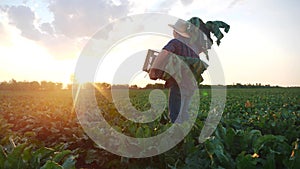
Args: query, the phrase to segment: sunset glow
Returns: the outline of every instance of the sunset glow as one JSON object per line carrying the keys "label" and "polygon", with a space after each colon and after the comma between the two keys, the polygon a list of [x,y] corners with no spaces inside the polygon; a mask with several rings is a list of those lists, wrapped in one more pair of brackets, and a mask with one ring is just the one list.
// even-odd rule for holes
{"label": "sunset glow", "polygon": [[[94,15],[91,11],[101,11],[97,7],[91,8],[94,1],[90,1],[83,4],[80,2],[72,4],[75,10],[69,9],[65,10],[66,5],[63,1],[41,2],[31,1],[18,2],[5,0],[0,2],[0,37],[0,81],[7,81],[14,79],[21,81],[51,81],[67,83],[71,83],[70,77],[74,72],[77,59],[88,41],[101,27],[113,22],[122,17],[145,12],[155,12],[166,13],[186,20],[196,15],[205,21],[212,20],[221,20],[230,24],[231,28],[228,34],[223,38],[220,46],[213,45],[222,64],[226,80],[226,84],[241,83],[245,84],[249,83],[253,84],[257,83],[287,86],[296,86],[300,85],[299,75],[300,67],[295,63],[299,63],[299,35],[294,33],[300,28],[300,24],[291,18],[300,14],[295,6],[299,6],[299,1],[294,0],[289,2],[275,1],[208,1],[203,2],[193,1],[184,3],[179,1],[167,7],[162,5],[161,1],[145,2],[129,1],[125,3],[116,0],[111,4],[107,3],[106,6],[112,9],[113,13],[104,15]],[[160,50],[172,36],[170,28],[170,38],[160,39],[156,36],[128,38],[108,53],[105,64],[101,69],[110,69],[118,65],[108,57],[121,59],[120,56],[129,56],[139,51],[154,48]],[[112,72],[95,77],[96,80],[108,82],[114,76]],[[134,79],[135,83],[145,84],[152,82],[144,79]],[[208,76],[203,83],[210,84]]]}

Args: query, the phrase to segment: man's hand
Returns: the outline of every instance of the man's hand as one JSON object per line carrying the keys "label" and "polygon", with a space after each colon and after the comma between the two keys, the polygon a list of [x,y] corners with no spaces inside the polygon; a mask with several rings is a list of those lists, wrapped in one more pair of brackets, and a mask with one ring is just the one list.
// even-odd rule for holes
{"label": "man's hand", "polygon": [[149,72],[149,76],[151,80],[157,80],[158,78],[156,76],[155,69],[153,69],[151,68]]}
{"label": "man's hand", "polygon": [[169,55],[169,52],[168,51],[163,49],[158,55],[156,59],[155,58],[154,62],[152,66],[154,68],[151,68],[149,72],[149,76],[151,80],[156,80],[158,79],[156,71],[158,71],[159,68],[162,69],[166,63],[168,55]]}

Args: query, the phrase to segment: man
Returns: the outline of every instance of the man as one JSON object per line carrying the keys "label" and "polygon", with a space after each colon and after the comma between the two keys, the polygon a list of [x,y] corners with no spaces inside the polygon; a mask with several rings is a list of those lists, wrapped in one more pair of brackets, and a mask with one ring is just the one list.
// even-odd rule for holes
{"label": "man", "polygon": [[[172,123],[181,123],[189,118],[188,112],[188,108],[192,97],[195,90],[197,86],[191,78],[193,78],[182,72],[182,78],[180,82],[172,77],[166,81],[165,86],[170,88],[169,93],[169,112],[170,118]],[[169,26],[173,28],[173,33],[174,39],[170,40],[163,48],[155,60],[152,67],[161,68],[164,63],[168,59],[170,52],[180,56],[187,57],[195,58],[199,58],[199,55],[194,51],[199,51],[195,45],[189,43],[190,41],[190,36],[187,32],[187,22],[181,19],[180,19],[173,25],[169,24]],[[150,69],[149,75],[151,79],[155,79],[155,69]],[[185,71],[183,70],[177,70],[179,71]]]}

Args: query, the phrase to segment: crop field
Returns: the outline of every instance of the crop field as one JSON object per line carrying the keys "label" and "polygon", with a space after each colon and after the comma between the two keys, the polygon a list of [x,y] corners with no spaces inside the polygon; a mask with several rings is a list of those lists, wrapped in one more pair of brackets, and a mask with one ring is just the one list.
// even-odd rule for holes
{"label": "crop field", "polygon": [[[72,97],[72,92],[68,90],[46,91],[0,91],[0,169],[33,169],[37,168],[50,169],[70,169],[74,168],[99,169],[193,169],[201,168],[227,169],[258,169],[262,168],[271,169],[300,169],[300,88],[259,88],[255,89],[248,88],[244,89],[227,89],[227,95],[225,108],[221,120],[213,134],[203,143],[199,143],[199,136],[208,113],[211,100],[211,89],[200,89],[201,102],[196,122],[187,136],[173,148],[166,152],[156,156],[144,158],[126,158],[111,153],[101,148],[90,139],[82,128],[77,118]],[[148,124],[136,123],[129,121],[119,114],[112,102],[110,90],[104,90],[96,93],[98,106],[103,110],[103,116],[116,130],[133,137],[151,137],[163,132],[171,126],[166,109],[160,118]],[[148,98],[151,89],[133,89],[129,91],[130,100],[137,110],[147,110],[150,106]],[[163,91],[167,98],[167,89]]]}

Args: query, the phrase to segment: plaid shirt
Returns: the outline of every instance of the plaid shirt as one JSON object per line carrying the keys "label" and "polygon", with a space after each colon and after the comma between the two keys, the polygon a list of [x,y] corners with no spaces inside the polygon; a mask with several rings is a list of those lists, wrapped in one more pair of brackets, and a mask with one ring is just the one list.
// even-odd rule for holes
{"label": "plaid shirt", "polygon": [[199,58],[199,55],[194,52],[193,49],[192,49],[183,42],[181,42],[185,40],[184,39],[182,40],[177,39],[173,39],[169,41],[167,45],[162,48],[168,51],[177,55],[188,57],[197,58]]}
{"label": "plaid shirt", "polygon": [[[177,55],[189,58],[199,58],[199,55],[194,52],[194,50],[187,45],[185,44],[188,44],[184,42],[188,41],[188,39],[180,37],[180,39],[173,39],[169,41],[167,45],[162,48],[164,49],[176,55]],[[178,85],[175,80],[171,77],[168,79],[166,79],[165,87],[170,87],[176,84]],[[184,85],[185,86],[189,87],[187,88],[192,88],[193,84],[192,86],[190,79],[189,81],[188,77],[183,77],[182,81],[185,82]]]}
{"label": "plaid shirt", "polygon": [[[176,79],[177,79],[178,82],[187,81],[191,78],[191,74],[187,73],[186,69],[189,68],[193,75],[198,86],[199,86],[202,81],[204,80],[202,76],[203,72],[207,69],[208,65],[200,59],[198,58],[184,57],[179,55],[171,54],[170,54],[168,58],[168,61],[165,67],[166,71],[168,72],[164,72],[161,78],[162,79],[167,81],[168,80],[172,77]],[[182,60],[186,66],[181,66]],[[183,77],[188,75],[188,78]],[[194,86],[188,86],[192,88]]]}

